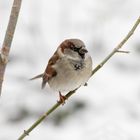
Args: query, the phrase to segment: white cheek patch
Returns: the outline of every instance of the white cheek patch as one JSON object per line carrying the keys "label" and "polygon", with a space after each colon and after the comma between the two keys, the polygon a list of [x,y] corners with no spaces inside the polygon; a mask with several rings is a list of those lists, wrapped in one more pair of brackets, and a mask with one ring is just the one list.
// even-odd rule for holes
{"label": "white cheek patch", "polygon": [[74,60],[80,61],[79,60],[81,59],[79,57],[67,56],[67,59]]}

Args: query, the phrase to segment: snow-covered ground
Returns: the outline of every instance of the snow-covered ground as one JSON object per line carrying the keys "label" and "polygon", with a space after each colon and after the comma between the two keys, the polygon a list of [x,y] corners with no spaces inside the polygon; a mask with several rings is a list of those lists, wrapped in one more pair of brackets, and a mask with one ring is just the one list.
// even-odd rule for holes
{"label": "snow-covered ground", "polygon": [[[16,140],[24,130],[28,128],[35,120],[54,104],[58,98],[58,95],[53,93],[47,86],[43,92],[40,88],[41,81],[28,81],[29,78],[44,71],[48,60],[55,50],[58,45],[66,38],[79,38],[84,41],[93,59],[94,67],[104,59],[129,31],[137,18],[140,16],[140,0],[123,0],[109,0],[105,1],[101,0],[32,0],[23,0],[22,6],[10,54],[9,62],[6,71],[3,86],[2,96],[0,100],[0,140]],[[63,107],[61,107],[48,117],[49,118],[42,123],[25,139],[30,140],[71,140],[69,139],[78,140],[140,140],[140,26],[135,33],[125,45],[123,49],[132,52],[129,54],[115,54],[104,67],[95,74],[89,81],[87,87],[81,87],[66,103]],[[0,0],[0,45],[2,45],[3,40],[13,0]]]}

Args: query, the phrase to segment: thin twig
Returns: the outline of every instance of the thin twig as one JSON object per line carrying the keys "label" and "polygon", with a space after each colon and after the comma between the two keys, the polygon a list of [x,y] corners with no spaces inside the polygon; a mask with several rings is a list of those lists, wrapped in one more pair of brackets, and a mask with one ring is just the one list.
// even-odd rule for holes
{"label": "thin twig", "polygon": [[[118,51],[125,43],[130,37],[132,35],[139,24],[140,22],[140,17],[139,17],[130,31],[124,39],[118,44],[116,48],[114,48],[112,52],[96,67],[92,72],[92,73],[91,77],[92,76],[107,62],[117,51],[118,53]],[[58,102],[53,106],[43,115],[28,129],[23,131],[25,132],[17,139],[19,140],[23,140],[24,138],[25,137],[37,126],[50,114],[55,110],[63,103],[60,102]],[[74,90],[69,92],[69,93],[66,94],[67,99],[76,92],[77,89],[80,89],[78,88]]]}
{"label": "thin twig", "polygon": [[22,0],[14,0],[10,16],[9,21],[6,32],[2,47],[0,57],[0,96],[1,94],[2,86],[4,75],[7,62],[8,62],[8,58],[10,49],[14,34],[16,26],[19,13],[21,5]]}
{"label": "thin twig", "polygon": [[132,35],[136,29],[137,27],[140,23],[140,17],[139,17],[132,28],[125,37],[117,46],[118,47],[115,47],[111,53],[96,67],[92,72],[92,75],[96,72],[110,59],[115,53],[119,51],[120,47],[121,49],[122,47]]}
{"label": "thin twig", "polygon": [[[24,138],[24,137],[28,136],[31,131],[38,125],[50,114],[62,104],[61,102],[58,102],[52,106],[49,110],[36,121],[28,130],[24,130],[23,134],[17,139],[19,140],[23,140]],[[77,89],[76,89],[72,91],[71,90],[68,94],[67,92],[66,98],[68,99],[71,95],[75,93]]]}
{"label": "thin twig", "polygon": [[119,53],[130,53],[130,51],[118,50],[116,51]]}

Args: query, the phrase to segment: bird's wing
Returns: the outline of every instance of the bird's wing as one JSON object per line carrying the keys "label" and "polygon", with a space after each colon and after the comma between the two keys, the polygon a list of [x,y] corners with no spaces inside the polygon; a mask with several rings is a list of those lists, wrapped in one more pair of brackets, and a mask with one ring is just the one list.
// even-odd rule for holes
{"label": "bird's wing", "polygon": [[56,52],[54,54],[50,59],[44,73],[42,77],[43,78],[42,83],[42,87],[43,89],[48,81],[49,80],[55,76],[57,75],[57,73],[54,67],[53,68],[53,64],[54,66],[59,58],[59,54],[58,56]]}

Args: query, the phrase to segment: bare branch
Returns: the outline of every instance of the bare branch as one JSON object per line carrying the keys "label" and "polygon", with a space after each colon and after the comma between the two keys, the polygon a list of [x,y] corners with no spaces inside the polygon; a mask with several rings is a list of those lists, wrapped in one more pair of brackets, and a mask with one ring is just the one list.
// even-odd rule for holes
{"label": "bare branch", "polygon": [[92,75],[102,67],[115,53],[119,51],[120,47],[121,49],[122,47],[132,35],[136,29],[137,27],[140,23],[140,17],[139,17],[132,28],[125,37],[117,46],[118,47],[115,47],[111,53],[96,67],[92,72]]}
{"label": "bare branch", "polygon": [[[124,39],[118,44],[116,48],[114,48],[112,52],[96,67],[92,72],[92,73],[91,77],[92,76],[106,63],[115,53],[119,51],[120,47],[121,49],[122,47],[125,43],[130,37],[132,35],[139,24],[140,22],[140,17],[139,17],[130,31]],[[25,137],[36,127],[50,114],[58,108],[62,103],[63,102],[57,102],[56,104],[51,107],[53,108],[51,108],[43,115],[28,129],[26,130],[24,130],[24,133],[17,139],[19,140],[23,140],[24,138]],[[77,91],[77,89],[81,88],[80,87],[72,91],[70,91],[70,92],[66,94],[66,97],[67,99]]]}
{"label": "bare branch", "polygon": [[14,34],[16,26],[19,13],[21,5],[22,0],[14,0],[12,8],[10,17],[6,32],[4,40],[1,51],[0,58],[0,96],[1,94],[2,86],[4,75],[7,62],[8,62],[8,58],[10,49]]}
{"label": "bare branch", "polygon": [[118,50],[116,51],[119,53],[130,53],[130,51]]}

